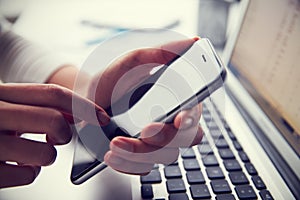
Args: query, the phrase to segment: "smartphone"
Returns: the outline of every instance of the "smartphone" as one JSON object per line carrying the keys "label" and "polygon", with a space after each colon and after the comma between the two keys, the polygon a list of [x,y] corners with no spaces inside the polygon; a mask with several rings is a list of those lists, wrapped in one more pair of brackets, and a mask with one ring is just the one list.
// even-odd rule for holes
{"label": "smartphone", "polygon": [[151,76],[136,86],[117,101],[110,106],[106,111],[111,117],[111,121],[107,126],[103,127],[88,124],[78,132],[78,139],[75,149],[73,165],[71,175],[71,181],[75,184],[80,184],[82,183],[105,168],[106,166],[103,160],[105,154],[109,149],[110,140],[117,136],[138,137],[142,129],[147,125],[153,122],[157,122],[172,123],[174,118],[180,111],[191,108],[202,101],[223,85],[226,77],[226,72],[225,68],[208,39],[203,38],[196,42],[182,54],[167,64],[157,67]]}

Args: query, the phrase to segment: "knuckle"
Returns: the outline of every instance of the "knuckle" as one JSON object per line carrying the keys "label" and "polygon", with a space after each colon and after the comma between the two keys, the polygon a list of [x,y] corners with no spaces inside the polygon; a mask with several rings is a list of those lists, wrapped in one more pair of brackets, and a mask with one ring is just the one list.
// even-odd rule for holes
{"label": "knuckle", "polygon": [[63,88],[63,87],[53,84],[47,84],[46,89],[48,93],[51,96],[49,97],[55,101],[62,99],[64,99],[66,97],[67,93],[66,89]]}
{"label": "knuckle", "polygon": [[141,58],[143,54],[143,50],[142,49],[138,49],[132,52],[132,53],[128,55],[130,59],[129,64],[130,62],[130,67],[132,67],[136,66],[140,64]]}
{"label": "knuckle", "polygon": [[177,56],[176,53],[172,52],[164,47],[163,46],[160,48],[159,59],[164,62],[168,62],[175,58]]}
{"label": "knuckle", "polygon": [[160,56],[160,60],[168,60],[168,54],[166,50],[162,49],[161,50],[159,56]]}
{"label": "knuckle", "polygon": [[132,52],[132,56],[131,57],[135,60],[139,60],[142,56],[144,53],[144,49],[138,49]]}

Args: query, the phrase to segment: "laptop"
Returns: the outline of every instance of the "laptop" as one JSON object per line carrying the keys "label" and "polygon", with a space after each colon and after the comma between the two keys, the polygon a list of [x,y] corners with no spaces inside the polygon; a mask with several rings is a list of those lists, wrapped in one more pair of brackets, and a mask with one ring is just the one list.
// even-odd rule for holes
{"label": "laptop", "polygon": [[300,199],[300,193],[300,162],[299,158],[300,148],[300,84],[299,80],[300,68],[297,66],[300,54],[300,2],[296,0],[267,0],[263,1],[257,0],[248,1],[244,0],[239,4],[242,18],[236,18],[236,29],[228,39],[224,52],[223,59],[228,66],[228,79],[225,84],[226,92],[226,103],[218,94],[214,94],[208,99],[203,102],[203,113],[200,122],[205,134],[201,144],[187,149],[182,149],[177,162],[168,166],[156,165],[150,174],[136,178],[131,182],[133,199],[228,199]]}
{"label": "laptop", "polygon": [[[228,66],[227,72],[228,76],[225,86],[226,94],[224,98],[224,90],[218,91],[203,102],[203,111],[200,123],[203,128],[205,135],[201,143],[191,148],[182,149],[178,161],[168,166],[160,165],[155,165],[150,174],[145,176],[132,176],[119,173],[107,168],[81,185],[72,185],[69,176],[72,166],[75,137],[70,145],[58,147],[58,157],[53,166],[43,169],[37,181],[28,186],[0,190],[0,199],[62,199],[106,199],[110,200],[119,199],[224,199],[300,199],[299,187],[300,183],[299,138],[299,104],[300,97],[298,73],[300,68],[295,67],[296,56],[292,53],[299,53],[299,9],[299,1],[295,0],[244,0],[239,3],[239,17],[234,16],[235,26],[230,33],[224,51],[223,60]],[[278,87],[280,78],[286,71],[290,76],[285,75],[283,88]],[[268,67],[260,67],[269,60]]]}

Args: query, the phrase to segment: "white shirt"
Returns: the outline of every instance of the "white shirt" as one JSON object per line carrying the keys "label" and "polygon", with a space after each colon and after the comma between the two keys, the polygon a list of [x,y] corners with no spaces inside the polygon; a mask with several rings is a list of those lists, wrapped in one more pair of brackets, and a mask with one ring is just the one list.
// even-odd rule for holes
{"label": "white shirt", "polygon": [[9,30],[10,26],[8,22],[0,15],[0,79],[4,82],[27,83],[44,83],[48,79],[50,75],[65,64],[62,58],[58,57],[55,53],[51,53],[44,48],[34,44]]}

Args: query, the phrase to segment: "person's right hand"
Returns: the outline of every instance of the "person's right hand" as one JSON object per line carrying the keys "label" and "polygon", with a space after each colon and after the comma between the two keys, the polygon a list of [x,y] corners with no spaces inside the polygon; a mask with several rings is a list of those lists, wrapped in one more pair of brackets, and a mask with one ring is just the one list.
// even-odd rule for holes
{"label": "person's right hand", "polygon": [[[109,117],[102,108],[96,105],[91,101],[80,96],[65,88],[56,85],[48,84],[0,84],[0,188],[23,185],[33,182],[39,173],[41,166],[46,166],[52,164],[56,157],[56,150],[54,145],[67,144],[71,139],[72,135],[69,123],[73,121],[72,110],[72,106],[76,106],[80,114],[73,117],[92,123],[103,125],[109,122]],[[30,140],[20,137],[24,133],[46,134],[46,141],[42,142]],[[96,117],[90,113],[96,113]],[[13,162],[18,164],[11,164]]]}

